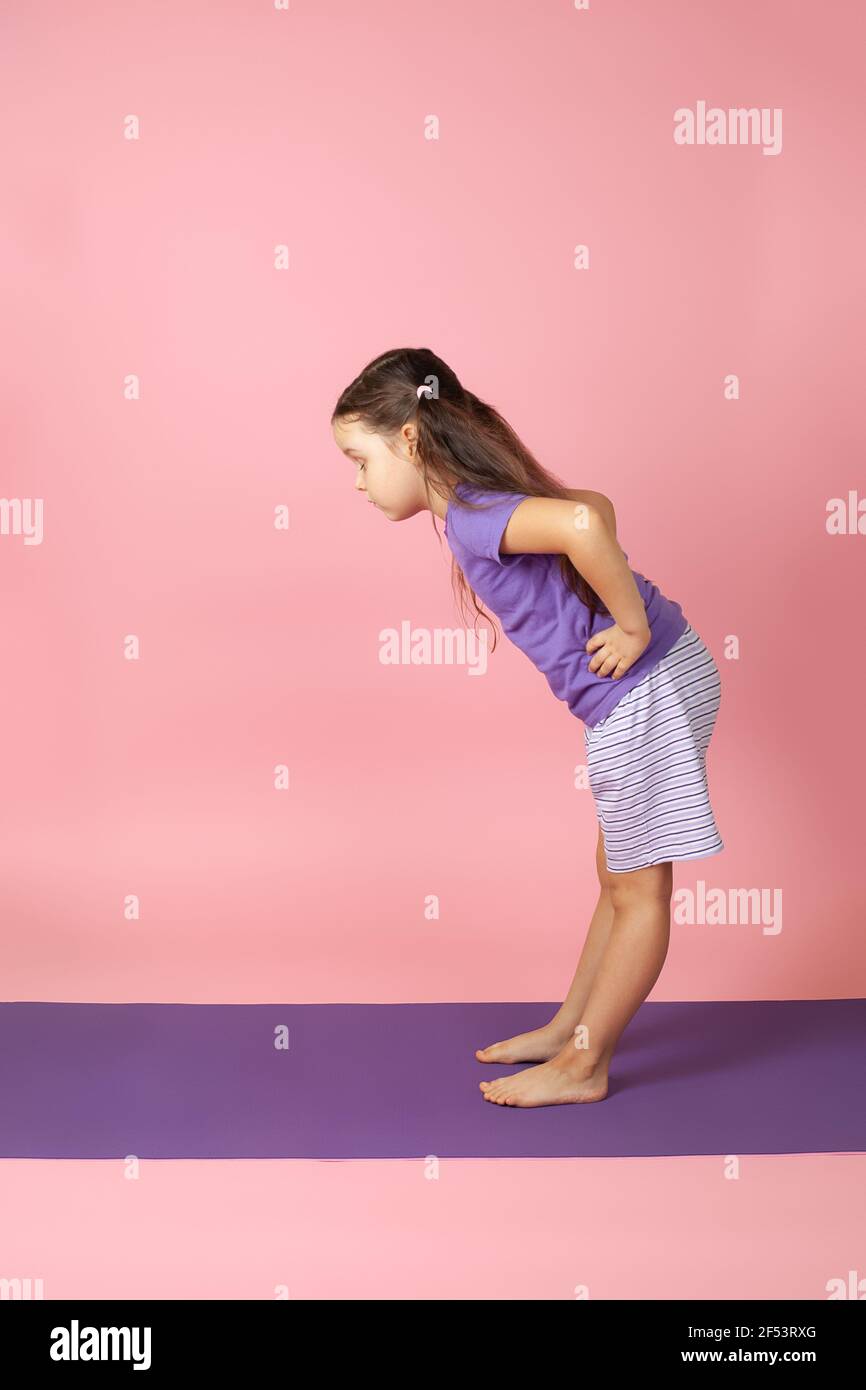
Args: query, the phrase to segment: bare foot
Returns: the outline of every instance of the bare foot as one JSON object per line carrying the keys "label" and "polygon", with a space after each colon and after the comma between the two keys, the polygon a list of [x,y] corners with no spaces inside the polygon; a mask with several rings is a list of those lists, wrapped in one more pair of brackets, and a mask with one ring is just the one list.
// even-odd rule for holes
{"label": "bare foot", "polygon": [[552,1022],[542,1028],[517,1035],[507,1040],[476,1051],[476,1060],[487,1063],[510,1064],[526,1061],[544,1062],[556,1056],[573,1036],[573,1029]]}
{"label": "bare foot", "polygon": [[595,1067],[568,1042],[554,1058],[537,1067],[529,1068],[514,1075],[499,1078],[492,1082],[483,1081],[479,1083],[484,1099],[497,1104],[530,1107],[564,1103],[579,1103],[603,1100],[608,1093],[608,1071],[606,1062],[598,1062]]}

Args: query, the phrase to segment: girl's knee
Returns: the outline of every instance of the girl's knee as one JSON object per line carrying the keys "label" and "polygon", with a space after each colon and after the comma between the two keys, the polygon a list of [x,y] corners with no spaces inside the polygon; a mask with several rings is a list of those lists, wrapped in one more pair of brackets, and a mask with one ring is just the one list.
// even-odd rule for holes
{"label": "girl's knee", "polygon": [[650,899],[669,901],[672,895],[673,873],[671,861],[665,861],[661,863],[626,872],[609,872],[609,890],[615,905]]}

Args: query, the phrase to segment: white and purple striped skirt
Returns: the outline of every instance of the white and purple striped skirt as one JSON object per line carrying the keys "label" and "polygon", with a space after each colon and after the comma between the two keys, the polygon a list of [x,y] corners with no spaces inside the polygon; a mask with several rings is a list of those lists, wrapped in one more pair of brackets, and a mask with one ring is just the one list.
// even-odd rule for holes
{"label": "white and purple striped skirt", "polygon": [[588,777],[604,839],[608,871],[623,873],[671,860],[698,859],[719,853],[725,848],[713,816],[707,783],[706,754],[720,704],[721,680],[717,664],[697,632],[689,624],[671,649],[594,728],[584,727]]}

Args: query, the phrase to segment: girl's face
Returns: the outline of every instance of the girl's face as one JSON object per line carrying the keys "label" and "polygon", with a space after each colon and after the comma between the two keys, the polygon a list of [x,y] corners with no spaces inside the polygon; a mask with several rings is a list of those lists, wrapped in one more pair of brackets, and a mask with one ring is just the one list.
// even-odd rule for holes
{"label": "girl's face", "polygon": [[405,426],[399,442],[400,454],[395,454],[381,436],[367,431],[357,424],[341,418],[334,422],[333,433],[337,445],[350,459],[356,467],[355,487],[367,496],[367,500],[392,520],[406,519],[428,506],[419,474],[410,456],[410,447],[414,447],[414,426]]}

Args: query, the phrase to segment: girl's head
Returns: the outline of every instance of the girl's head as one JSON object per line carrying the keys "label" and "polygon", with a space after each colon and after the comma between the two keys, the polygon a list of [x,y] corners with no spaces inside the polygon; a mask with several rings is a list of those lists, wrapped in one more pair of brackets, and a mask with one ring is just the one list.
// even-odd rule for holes
{"label": "girl's head", "polygon": [[[454,373],[429,350],[403,349],[380,355],[342,392],[331,418],[332,429],[338,446],[356,464],[356,486],[392,520],[403,520],[431,507],[432,492],[445,499],[460,476],[447,468],[447,451],[434,449],[424,412],[429,389],[438,395],[438,402],[458,410],[466,397]],[[432,384],[424,379],[436,377]]]}
{"label": "girl's head", "polygon": [[[390,520],[403,520],[425,509],[434,512],[433,494],[455,505],[467,505],[454,491],[459,482],[485,492],[519,492],[525,495],[568,498],[568,490],[541,466],[497,410],[463,387],[453,370],[428,348],[390,350],[371,361],[340,395],[330,421],[337,445],[356,465],[356,485]],[[593,611],[604,605],[564,554],[561,558],[561,577]],[[452,563],[462,594],[468,586],[456,560]],[[471,590],[477,613],[483,612]]]}

